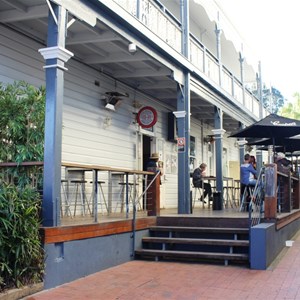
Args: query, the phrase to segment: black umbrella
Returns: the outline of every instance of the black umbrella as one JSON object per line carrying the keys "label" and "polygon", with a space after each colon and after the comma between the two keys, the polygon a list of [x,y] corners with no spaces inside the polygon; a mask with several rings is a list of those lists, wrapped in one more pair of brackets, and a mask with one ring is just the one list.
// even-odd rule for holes
{"label": "black umbrella", "polygon": [[[248,144],[250,145],[263,146],[267,146],[271,145],[275,146],[275,150],[278,152],[291,152],[300,151],[300,138],[270,138],[268,139],[262,139],[254,141],[249,142]],[[260,150],[264,150],[269,148],[266,147],[264,148],[260,148]]]}
{"label": "black umbrella", "polygon": [[279,138],[295,136],[295,135],[300,134],[300,121],[298,120],[282,117],[275,114],[271,114],[259,121],[233,134],[229,137],[244,138],[274,138],[278,137]]}

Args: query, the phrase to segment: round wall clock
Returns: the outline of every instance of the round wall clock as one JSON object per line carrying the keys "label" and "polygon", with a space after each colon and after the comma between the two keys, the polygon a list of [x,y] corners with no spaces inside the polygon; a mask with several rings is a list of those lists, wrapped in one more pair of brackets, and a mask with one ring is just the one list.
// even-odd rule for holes
{"label": "round wall clock", "polygon": [[155,125],[157,121],[157,113],[155,109],[149,106],[145,106],[139,110],[137,117],[138,124],[143,128],[149,128]]}

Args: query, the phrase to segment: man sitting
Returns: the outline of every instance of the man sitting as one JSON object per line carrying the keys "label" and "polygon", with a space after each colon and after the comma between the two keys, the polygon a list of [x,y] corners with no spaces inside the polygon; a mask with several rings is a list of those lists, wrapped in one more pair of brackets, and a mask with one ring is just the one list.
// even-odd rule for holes
{"label": "man sitting", "polygon": [[212,191],[210,183],[207,183],[203,182],[203,177],[207,176],[206,175],[206,170],[207,166],[205,163],[201,163],[199,167],[194,170],[193,175],[193,183],[194,187],[201,188],[205,189],[204,190],[204,193],[202,197],[201,196],[200,201],[204,201],[202,202],[206,203],[205,199],[208,194],[209,198],[209,201],[212,201]]}

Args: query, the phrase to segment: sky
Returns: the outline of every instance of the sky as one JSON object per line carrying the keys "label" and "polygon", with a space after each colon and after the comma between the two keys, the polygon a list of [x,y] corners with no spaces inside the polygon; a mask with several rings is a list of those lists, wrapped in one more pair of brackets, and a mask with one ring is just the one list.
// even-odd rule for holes
{"label": "sky", "polygon": [[262,78],[264,83],[271,85],[280,91],[286,100],[293,101],[293,94],[300,91],[300,0],[220,0],[215,2],[221,3],[223,10],[233,24],[238,30],[240,35],[244,38],[245,42],[261,62]]}

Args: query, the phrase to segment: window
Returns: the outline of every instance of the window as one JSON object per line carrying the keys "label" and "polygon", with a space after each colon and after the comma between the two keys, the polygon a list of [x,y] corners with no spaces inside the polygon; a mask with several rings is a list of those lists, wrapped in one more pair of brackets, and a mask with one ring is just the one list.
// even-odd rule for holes
{"label": "window", "polygon": [[192,171],[197,167],[195,166],[196,162],[196,143],[195,138],[194,136],[190,136],[190,172],[194,172]]}

